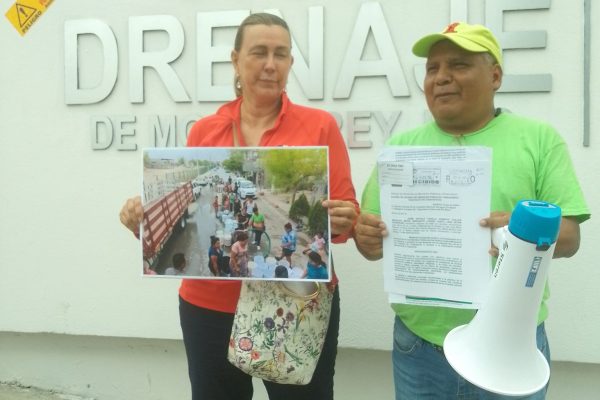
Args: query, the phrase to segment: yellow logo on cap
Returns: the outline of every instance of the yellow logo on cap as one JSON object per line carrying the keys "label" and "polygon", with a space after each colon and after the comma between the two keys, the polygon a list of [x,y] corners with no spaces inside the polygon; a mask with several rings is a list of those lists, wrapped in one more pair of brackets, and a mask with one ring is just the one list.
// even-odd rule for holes
{"label": "yellow logo on cap", "polygon": [[26,33],[37,20],[46,10],[53,0],[19,0],[9,8],[5,14],[6,17],[13,26],[19,33],[22,37]]}

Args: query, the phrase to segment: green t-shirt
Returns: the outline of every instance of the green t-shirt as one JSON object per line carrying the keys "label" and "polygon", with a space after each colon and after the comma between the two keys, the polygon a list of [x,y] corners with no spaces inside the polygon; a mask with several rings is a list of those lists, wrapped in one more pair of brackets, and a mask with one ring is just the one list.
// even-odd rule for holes
{"label": "green t-shirt", "polygon": [[[386,146],[485,146],[493,148],[492,175],[491,211],[511,211],[520,200],[532,199],[545,201],[560,205],[563,216],[576,217],[580,223],[590,218],[590,213],[584,199],[565,143],[556,131],[547,124],[510,113],[502,113],[480,130],[469,134],[457,136],[446,133],[433,122],[401,134],[394,135],[387,141]],[[457,326],[468,323],[474,316],[475,311],[451,308],[393,304],[392,308],[410,330],[427,341],[440,345],[449,331]],[[380,194],[377,168],[375,168],[363,191],[361,206],[362,212],[380,215]],[[546,301],[549,296],[548,284],[546,286],[538,318],[538,324],[547,318],[548,312]]]}
{"label": "green t-shirt", "polygon": [[264,215],[260,213],[259,214],[255,214],[253,213],[250,218],[249,221],[250,226],[254,226],[254,224],[256,224],[255,228],[258,229],[264,229],[264,225],[265,219]]}

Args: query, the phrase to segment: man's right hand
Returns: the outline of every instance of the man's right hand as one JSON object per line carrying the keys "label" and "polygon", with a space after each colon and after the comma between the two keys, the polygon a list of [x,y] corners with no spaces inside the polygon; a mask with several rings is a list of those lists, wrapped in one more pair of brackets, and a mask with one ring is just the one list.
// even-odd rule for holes
{"label": "man's right hand", "polygon": [[122,224],[135,234],[139,234],[139,227],[143,219],[143,208],[140,195],[127,200],[121,209],[119,217]]}
{"label": "man's right hand", "polygon": [[380,259],[383,255],[383,238],[388,234],[387,229],[380,216],[366,213],[361,213],[358,217],[356,225],[354,229],[354,239],[358,250],[364,257],[371,261]]}

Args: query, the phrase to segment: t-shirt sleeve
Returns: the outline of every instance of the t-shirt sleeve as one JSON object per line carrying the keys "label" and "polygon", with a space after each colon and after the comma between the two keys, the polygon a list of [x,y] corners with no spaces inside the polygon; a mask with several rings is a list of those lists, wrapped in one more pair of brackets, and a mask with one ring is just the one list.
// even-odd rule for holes
{"label": "t-shirt sleeve", "polygon": [[548,137],[547,149],[545,154],[541,154],[540,161],[539,176],[538,174],[536,191],[538,198],[556,204],[561,207],[562,215],[576,218],[580,223],[590,218],[590,212],[585,200],[566,144],[562,138],[552,129],[551,133]]}
{"label": "t-shirt sleeve", "polygon": [[361,205],[361,212],[370,214],[381,215],[380,204],[380,189],[378,179],[378,170],[376,165],[373,170],[369,179],[363,191]]}
{"label": "t-shirt sleeve", "polygon": [[[380,188],[378,178],[378,173],[377,162],[363,190],[361,202],[361,212],[370,214],[381,215],[380,202]],[[394,146],[403,145],[403,139],[404,137],[402,133],[397,133],[393,135],[386,141],[385,146]]]}

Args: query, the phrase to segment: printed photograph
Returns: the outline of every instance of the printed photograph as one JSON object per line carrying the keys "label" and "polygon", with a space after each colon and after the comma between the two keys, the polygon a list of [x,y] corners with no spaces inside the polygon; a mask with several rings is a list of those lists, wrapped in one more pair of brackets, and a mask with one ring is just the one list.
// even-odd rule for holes
{"label": "printed photograph", "polygon": [[331,276],[329,249],[330,237],[329,217],[326,209],[322,207],[322,201],[328,199],[328,149],[324,147],[272,147],[198,148],[148,148],[143,150],[143,191],[144,217],[140,231],[143,250],[143,276],[208,279],[240,279],[329,281]]}

